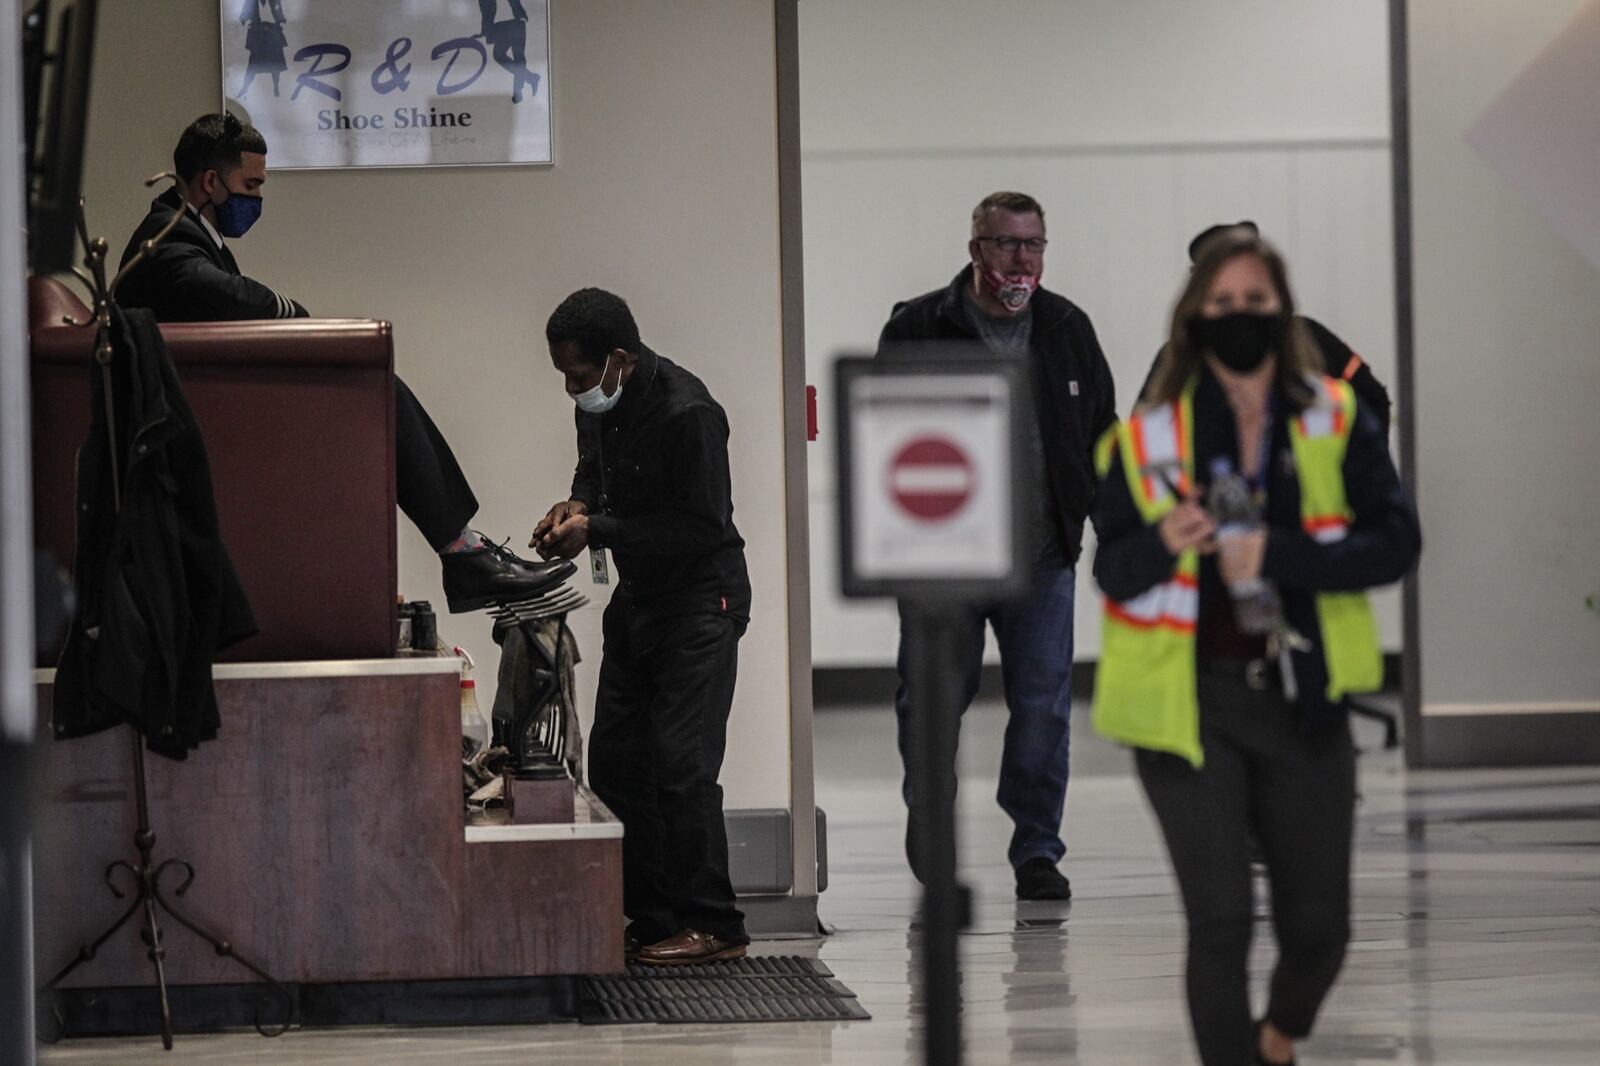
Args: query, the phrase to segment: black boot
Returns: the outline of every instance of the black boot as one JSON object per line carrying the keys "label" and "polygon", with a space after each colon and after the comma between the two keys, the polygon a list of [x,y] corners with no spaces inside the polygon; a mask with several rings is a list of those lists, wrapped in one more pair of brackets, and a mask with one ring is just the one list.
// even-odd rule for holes
{"label": "black boot", "polygon": [[1026,860],[1015,869],[1016,897],[1020,900],[1070,900],[1072,895],[1069,881],[1048,858],[1038,856]]}
{"label": "black boot", "polygon": [[557,559],[542,563],[523,560],[499,546],[486,542],[482,547],[441,554],[444,588],[450,613],[460,613],[477,610],[495,604],[531,599],[553,590],[575,573],[576,566],[568,560]]}

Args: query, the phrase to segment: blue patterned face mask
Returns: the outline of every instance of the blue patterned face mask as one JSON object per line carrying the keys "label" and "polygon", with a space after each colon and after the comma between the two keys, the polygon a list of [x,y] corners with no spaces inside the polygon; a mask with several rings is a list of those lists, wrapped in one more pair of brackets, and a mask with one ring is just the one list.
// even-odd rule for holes
{"label": "blue patterned face mask", "polygon": [[236,192],[229,190],[228,198],[214,207],[218,232],[229,239],[243,236],[260,217],[263,210],[263,197]]}

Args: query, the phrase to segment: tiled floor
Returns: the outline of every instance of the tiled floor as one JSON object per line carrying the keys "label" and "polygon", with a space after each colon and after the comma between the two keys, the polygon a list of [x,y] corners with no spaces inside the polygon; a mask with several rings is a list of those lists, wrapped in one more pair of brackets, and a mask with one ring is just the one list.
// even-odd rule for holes
{"label": "tiled floor", "polygon": [[[1404,773],[1395,754],[1371,750],[1362,760],[1363,805],[1359,811],[1355,938],[1343,975],[1300,1062],[1546,1066],[1600,1063],[1600,769]],[[967,1063],[1192,1064],[1180,985],[1184,931],[1163,854],[1123,753],[1095,740],[1078,721],[1066,826],[1076,900],[1070,905],[1016,903],[1002,855],[1009,826],[992,801],[1002,711],[987,705],[969,714],[963,740],[962,847],[965,875],[977,892],[976,925],[962,940]],[[170,1056],[153,1040],[76,1041],[44,1051],[46,1064],[144,1063],[496,1064],[824,1064],[876,1066],[920,1062],[915,936],[908,927],[916,896],[901,856],[902,823],[890,716],[884,711],[834,710],[818,714],[818,796],[829,817],[832,888],[823,896],[823,916],[837,931],[823,943],[763,945],[768,951],[815,951],[861,998],[875,1018],[862,1024],[582,1027],[570,1025],[468,1030],[372,1030],[183,1038]],[[1262,926],[1254,966],[1260,974],[1271,958],[1270,934]]]}

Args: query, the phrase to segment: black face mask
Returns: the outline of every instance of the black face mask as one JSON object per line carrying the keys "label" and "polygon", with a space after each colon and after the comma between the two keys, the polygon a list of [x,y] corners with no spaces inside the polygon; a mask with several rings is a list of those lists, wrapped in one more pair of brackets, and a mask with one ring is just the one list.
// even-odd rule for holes
{"label": "black face mask", "polygon": [[1196,348],[1215,354],[1224,366],[1237,373],[1248,373],[1257,369],[1268,356],[1280,350],[1287,325],[1287,317],[1281,314],[1262,314],[1247,312],[1235,312],[1216,318],[1196,317],[1189,322],[1189,335]]}

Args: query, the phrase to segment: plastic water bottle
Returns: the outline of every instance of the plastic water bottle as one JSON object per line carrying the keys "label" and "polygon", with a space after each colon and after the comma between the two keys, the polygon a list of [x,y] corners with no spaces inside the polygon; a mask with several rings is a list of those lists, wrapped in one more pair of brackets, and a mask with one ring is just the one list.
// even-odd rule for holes
{"label": "plastic water bottle", "polygon": [[[1207,498],[1207,507],[1217,526],[1217,537],[1221,540],[1259,530],[1264,524],[1245,479],[1235,471],[1227,457],[1217,457],[1210,465],[1211,480]],[[1240,632],[1247,634],[1266,634],[1277,630],[1281,616],[1281,607],[1278,595],[1271,583],[1259,576],[1229,585],[1235,620]]]}
{"label": "plastic water bottle", "polygon": [[462,674],[460,682],[460,701],[461,733],[465,742],[464,748],[470,756],[489,746],[491,735],[490,725],[480,708],[476,699],[475,682],[469,675],[474,665],[472,658],[462,647],[456,646],[454,650],[462,660]]}

